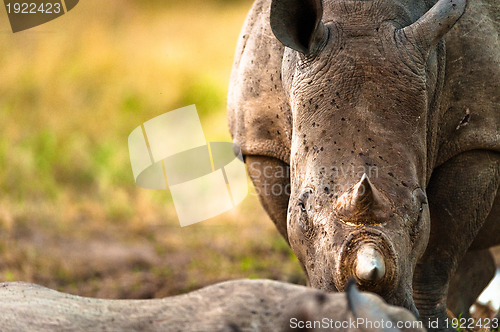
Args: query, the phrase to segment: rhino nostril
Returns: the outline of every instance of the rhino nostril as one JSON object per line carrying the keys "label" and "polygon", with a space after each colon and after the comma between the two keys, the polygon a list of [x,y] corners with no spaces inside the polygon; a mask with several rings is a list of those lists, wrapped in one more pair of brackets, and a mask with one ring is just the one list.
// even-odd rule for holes
{"label": "rhino nostril", "polygon": [[384,276],[386,271],[384,259],[377,249],[371,245],[366,245],[359,249],[357,254],[355,266],[355,275],[359,281],[372,282],[381,280]]}

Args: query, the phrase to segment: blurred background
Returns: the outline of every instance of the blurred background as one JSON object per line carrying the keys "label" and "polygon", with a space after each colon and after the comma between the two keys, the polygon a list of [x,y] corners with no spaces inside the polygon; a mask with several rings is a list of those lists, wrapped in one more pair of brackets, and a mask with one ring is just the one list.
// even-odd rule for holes
{"label": "blurred background", "polygon": [[295,258],[261,207],[256,196],[251,195],[236,209],[211,220],[180,229],[169,191],[143,190],[134,184],[126,141],[132,130],[149,119],[180,107],[196,103],[208,141],[230,141],[226,117],[226,96],[233,56],[239,32],[252,2],[248,0],[122,1],[84,0],[64,16],[36,28],[13,34],[3,5],[0,24],[0,72],[0,267],[0,281],[28,281],[74,294],[107,298],[150,298],[178,294],[220,281],[238,278],[268,278],[304,284],[304,277]]}

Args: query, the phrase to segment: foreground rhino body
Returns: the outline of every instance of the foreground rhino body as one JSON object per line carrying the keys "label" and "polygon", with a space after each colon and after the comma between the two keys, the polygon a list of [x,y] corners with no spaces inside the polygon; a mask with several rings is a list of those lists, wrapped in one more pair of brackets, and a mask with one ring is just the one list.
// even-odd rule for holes
{"label": "foreground rhino body", "polygon": [[[54,291],[40,286],[26,283],[8,283],[0,284],[0,330],[4,332],[13,332],[26,331],[34,332],[83,331],[136,331],[145,332],[162,331],[238,332],[251,331],[274,332],[296,330],[299,322],[329,320],[340,322],[360,320],[360,324],[354,328],[315,329],[315,331],[425,331],[408,310],[387,305],[381,298],[373,294],[361,293],[351,286],[347,294],[330,294],[304,287],[267,280],[238,280],[213,285],[184,295],[152,300],[103,300],[79,297]],[[386,322],[381,328],[369,328],[382,320]],[[398,324],[402,325],[402,329],[394,328]]]}
{"label": "foreground rhino body", "polygon": [[[396,0],[256,0],[241,34],[232,74],[228,102],[230,129],[236,143],[240,145],[262,204],[303,265],[310,285],[328,291],[344,290],[348,277],[353,276],[363,288],[380,294],[390,303],[406,307],[423,318],[445,318],[448,286],[455,271],[466,271],[458,265],[465,255],[491,255],[487,248],[500,244],[500,198],[497,194],[500,180],[500,49],[499,39],[500,4],[495,0],[442,0],[438,1]],[[470,268],[483,268],[479,262],[492,262],[486,257]]]}

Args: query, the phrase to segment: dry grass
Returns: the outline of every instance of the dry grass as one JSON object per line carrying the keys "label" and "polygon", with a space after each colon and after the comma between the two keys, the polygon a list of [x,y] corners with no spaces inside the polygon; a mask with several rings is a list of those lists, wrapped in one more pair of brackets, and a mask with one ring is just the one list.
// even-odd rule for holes
{"label": "dry grass", "polygon": [[143,298],[164,296],[187,291],[221,280],[249,277],[258,277],[303,282],[303,275],[293,256],[261,208],[255,196],[249,196],[239,208],[212,220],[180,229],[169,192],[144,190],[134,186],[128,154],[127,136],[136,126],[164,112],[191,104],[197,104],[208,140],[230,140],[225,117],[225,100],[235,43],[251,1],[216,1],[158,2],[86,0],[66,15],[40,27],[13,35],[4,21],[0,35],[0,67],[2,74],[0,85],[0,250],[0,281],[20,280],[34,282],[74,294],[112,298]]}

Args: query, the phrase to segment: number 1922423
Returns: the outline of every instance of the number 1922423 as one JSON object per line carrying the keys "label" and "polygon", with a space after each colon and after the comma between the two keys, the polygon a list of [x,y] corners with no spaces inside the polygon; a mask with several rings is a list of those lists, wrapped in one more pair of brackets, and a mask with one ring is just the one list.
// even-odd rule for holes
{"label": "number 1922423", "polygon": [[7,2],[6,7],[8,14],[14,13],[17,14],[41,14],[39,13],[48,14],[60,14],[63,10],[61,3],[43,3],[25,2],[23,3],[16,3],[12,4]]}

